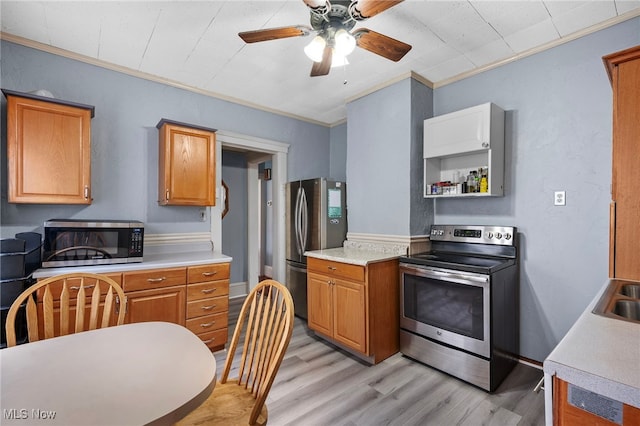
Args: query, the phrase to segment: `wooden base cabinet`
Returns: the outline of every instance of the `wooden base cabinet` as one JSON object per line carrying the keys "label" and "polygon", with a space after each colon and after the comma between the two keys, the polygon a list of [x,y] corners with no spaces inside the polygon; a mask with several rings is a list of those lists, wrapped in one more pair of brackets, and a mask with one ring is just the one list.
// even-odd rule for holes
{"label": "wooden base cabinet", "polygon": [[373,263],[363,266],[308,257],[308,327],[323,337],[350,351],[363,359],[375,364],[399,351],[398,264],[397,259]]}
{"label": "wooden base cabinet", "polygon": [[[121,285],[126,295],[126,306],[117,300],[114,308],[116,315],[111,315],[112,325],[116,322],[118,309],[126,308],[125,323],[156,321],[170,322],[184,326],[200,337],[212,351],[224,349],[228,339],[228,320],[230,263],[217,263],[174,268],[143,270],[105,274]],[[53,287],[54,309],[58,308],[62,284]],[[38,300],[42,300],[44,290],[38,293]],[[74,299],[75,295],[72,285],[70,297]],[[75,311],[72,305],[70,312],[75,319]],[[38,302],[38,308],[42,314],[42,302]],[[59,323],[54,324],[55,331],[59,330]],[[87,306],[87,325],[90,312]]]}
{"label": "wooden base cabinet", "polygon": [[[640,425],[640,409],[629,405],[609,400],[599,395],[585,391],[588,400],[579,404],[584,404],[584,408],[571,403],[571,399],[569,396],[569,389],[572,385],[554,376],[553,381],[553,404],[554,410],[553,417],[555,426],[572,426],[576,425],[587,426],[599,426]],[[600,412],[604,415],[617,420],[613,421],[590,411]],[[579,396],[576,400],[580,400]]]}
{"label": "wooden base cabinet", "polygon": [[124,272],[123,277],[123,289],[127,298],[127,311],[125,317],[125,323],[132,323],[150,321],[162,321],[171,322],[181,325],[185,325],[186,283],[186,268],[171,268],[167,269],[146,270],[131,272]]}
{"label": "wooden base cabinet", "polygon": [[186,327],[199,336],[207,346],[213,350],[219,350],[224,348],[228,338],[229,279],[230,275],[230,263],[225,263],[188,267]]}

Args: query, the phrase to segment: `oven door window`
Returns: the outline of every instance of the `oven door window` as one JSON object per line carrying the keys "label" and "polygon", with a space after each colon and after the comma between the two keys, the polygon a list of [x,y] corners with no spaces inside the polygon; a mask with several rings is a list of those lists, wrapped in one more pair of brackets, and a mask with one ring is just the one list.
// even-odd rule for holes
{"label": "oven door window", "polygon": [[484,340],[484,324],[485,312],[483,287],[463,284],[407,274],[403,274],[403,303],[404,317],[409,318],[419,323],[425,324],[461,335],[480,340]]}

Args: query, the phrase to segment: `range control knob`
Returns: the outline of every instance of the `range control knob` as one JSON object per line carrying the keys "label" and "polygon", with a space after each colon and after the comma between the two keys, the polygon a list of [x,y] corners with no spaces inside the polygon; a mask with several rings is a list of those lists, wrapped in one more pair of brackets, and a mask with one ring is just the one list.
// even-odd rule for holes
{"label": "range control knob", "polygon": [[489,232],[487,236],[489,239],[492,239],[494,235],[492,232]]}
{"label": "range control knob", "polygon": [[511,238],[511,234],[507,233],[504,235],[504,237],[506,240],[510,240]]}
{"label": "range control knob", "polygon": [[501,239],[502,238],[502,234],[498,232],[497,234],[496,232],[496,237],[497,239]]}

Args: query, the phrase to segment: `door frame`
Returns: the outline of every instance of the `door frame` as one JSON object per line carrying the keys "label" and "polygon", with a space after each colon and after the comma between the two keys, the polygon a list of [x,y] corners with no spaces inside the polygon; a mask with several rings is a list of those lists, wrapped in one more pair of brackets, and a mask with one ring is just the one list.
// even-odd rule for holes
{"label": "door frame", "polygon": [[[285,185],[287,181],[287,157],[289,144],[226,131],[218,131],[216,134],[218,143],[216,148],[217,154],[216,180],[221,186],[222,154],[222,147],[231,149],[261,153],[249,156],[247,165],[248,183],[248,242],[247,265],[248,292],[258,284],[260,269],[260,225],[259,202],[258,197],[259,191],[258,164],[269,156],[272,161],[273,235],[273,266],[273,279],[284,283],[285,275]],[[218,201],[215,211],[211,213],[211,232],[214,248],[219,247],[222,252],[221,234],[222,229],[221,216],[222,209]]]}

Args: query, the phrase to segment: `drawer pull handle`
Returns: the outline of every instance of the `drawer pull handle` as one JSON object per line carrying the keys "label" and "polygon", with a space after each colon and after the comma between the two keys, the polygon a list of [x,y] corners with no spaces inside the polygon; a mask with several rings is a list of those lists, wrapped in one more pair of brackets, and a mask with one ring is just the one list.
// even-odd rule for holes
{"label": "drawer pull handle", "polygon": [[207,328],[210,327],[215,324],[215,321],[213,321],[209,323],[203,323],[199,325],[203,328]]}
{"label": "drawer pull handle", "polygon": [[212,271],[214,272],[203,272],[202,275],[206,277],[213,276],[217,274],[217,271]]}
{"label": "drawer pull handle", "polygon": [[335,271],[336,269],[336,267],[332,266],[328,266],[328,269],[332,271]]}
{"label": "drawer pull handle", "polygon": [[212,292],[216,291],[216,288],[212,288],[214,289],[205,289],[201,290],[202,293],[207,294],[214,293]]}
{"label": "drawer pull handle", "polygon": [[215,341],[215,338],[210,338],[212,339],[203,340],[203,344],[204,343],[206,344],[211,343]]}
{"label": "drawer pull handle", "polygon": [[154,278],[150,278],[146,280],[149,282],[161,282],[167,279],[165,278],[167,277],[162,276],[164,277]]}
{"label": "drawer pull handle", "polygon": [[[82,287],[76,286],[70,286],[70,289],[76,291],[80,289]],[[83,287],[86,289],[94,288],[96,286],[94,285],[87,285]]]}
{"label": "drawer pull handle", "polygon": [[202,306],[201,309],[204,310],[210,310],[216,307],[216,305],[212,305],[210,306]]}

